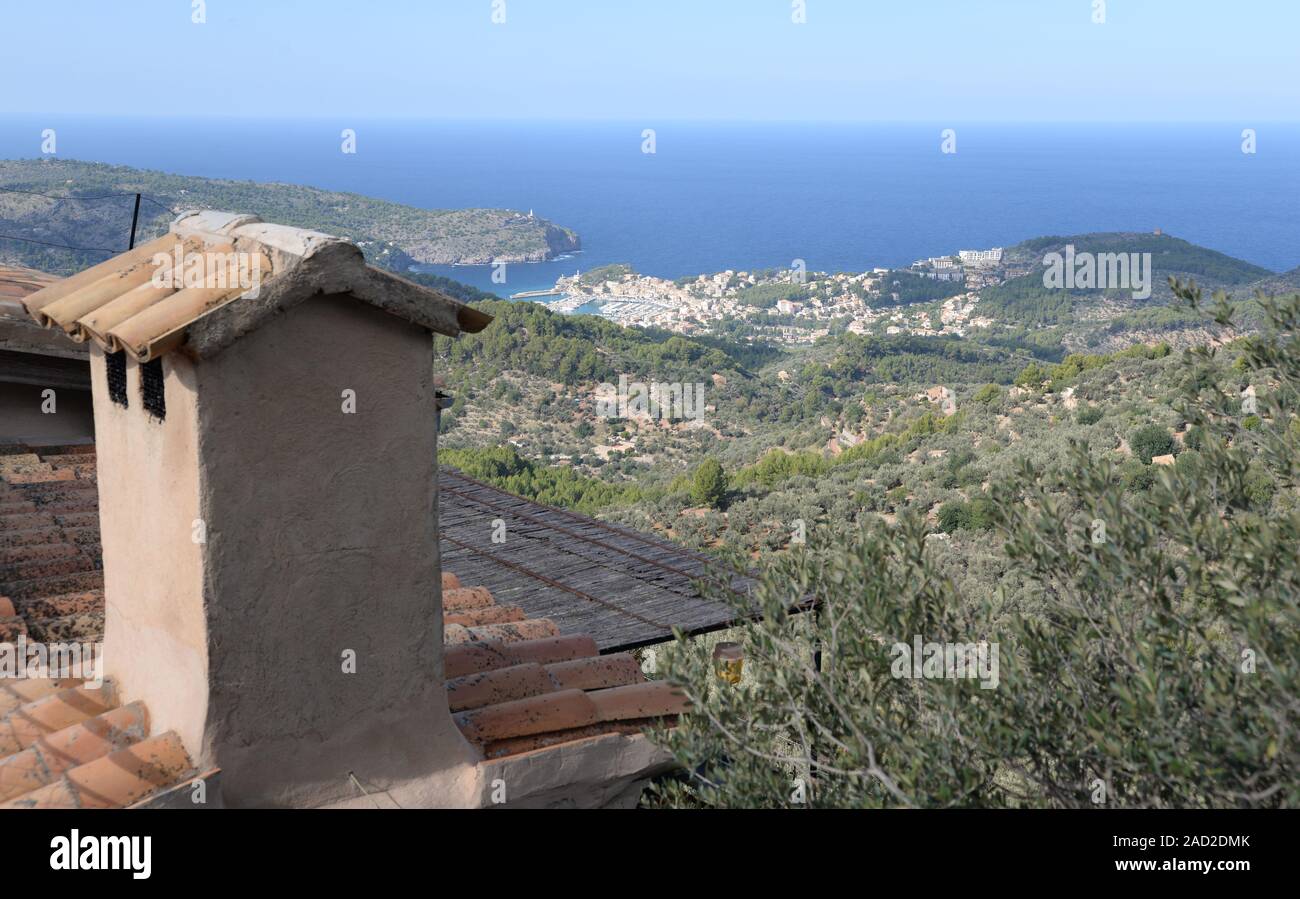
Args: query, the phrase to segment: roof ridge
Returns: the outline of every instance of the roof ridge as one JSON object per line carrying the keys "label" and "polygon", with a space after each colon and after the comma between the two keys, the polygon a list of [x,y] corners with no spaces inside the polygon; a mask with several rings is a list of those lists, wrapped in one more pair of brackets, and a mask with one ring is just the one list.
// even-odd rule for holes
{"label": "roof ridge", "polygon": [[[125,350],[144,363],[182,346],[196,359],[213,355],[278,314],[320,294],[345,294],[430,331],[451,336],[482,330],[492,318],[443,294],[367,264],[360,248],[350,240],[317,231],[265,222],[259,216],[212,210],[190,210],[177,217],[166,234],[23,297],[23,306],[41,327],[60,326],[75,342],[92,339],[108,352]],[[238,254],[237,258],[203,261],[201,286],[180,279],[177,267],[188,270],[188,258],[197,254]],[[172,276],[161,283],[156,276],[163,270]]]}

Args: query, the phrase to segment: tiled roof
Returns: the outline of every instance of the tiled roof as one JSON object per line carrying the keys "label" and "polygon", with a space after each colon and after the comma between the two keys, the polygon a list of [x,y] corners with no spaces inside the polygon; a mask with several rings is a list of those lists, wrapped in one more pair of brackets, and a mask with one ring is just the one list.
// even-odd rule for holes
{"label": "tiled roof", "polygon": [[[740,596],[751,588],[750,578],[729,571],[719,562],[671,542],[570,511],[533,502],[443,467],[439,473],[439,523],[443,566],[491,590],[501,603],[520,607],[526,618],[550,618],[562,632],[591,634],[602,651],[632,648],[672,640],[674,628],[697,634],[731,625],[740,617],[734,606],[702,597],[697,581],[713,579]],[[483,536],[502,526],[509,539],[492,543]]]}
{"label": "tiled roof", "polygon": [[[207,211],[183,213],[163,236],[32,293],[21,301],[40,326],[60,328],[76,342],[92,339],[108,351],[126,350],[143,363],[180,347],[198,359],[213,354],[277,314],[317,294],[346,294],[438,333],[450,335],[481,330],[492,318],[441,294],[366,264],[359,248],[351,242],[317,232],[264,223],[255,216]],[[155,256],[183,261],[175,276],[178,283],[192,254],[208,254],[221,263],[221,275],[196,286],[158,283]],[[221,260],[236,260],[246,265],[244,282],[256,270],[255,288],[245,283]]]}
{"label": "tiled roof", "polygon": [[35,808],[116,808],[130,806],[193,778],[197,774],[179,738],[171,732],[150,737],[146,710],[137,703],[119,707],[110,681],[95,689],[76,680],[34,679],[0,683],[0,809]]}
{"label": "tiled roof", "polygon": [[[179,739],[172,732],[151,736],[146,710],[138,704],[119,705],[111,681],[95,689],[76,679],[0,680],[0,808],[125,807],[192,778],[196,773]],[[103,593],[93,447],[47,447],[39,454],[22,447],[0,447],[0,641],[13,643],[23,636],[34,642],[100,642],[103,630]]]}
{"label": "tiled roof", "polygon": [[[632,734],[686,711],[686,697],[666,682],[646,682],[634,657],[627,653],[600,655],[596,641],[587,635],[562,635],[552,620],[528,617],[521,607],[497,603],[487,587],[462,584],[455,574],[443,573],[445,669],[449,707],[461,732],[489,761],[610,734]],[[30,448],[0,446],[0,643],[26,634],[30,640],[96,642],[102,639],[104,607],[93,446]],[[194,776],[192,765],[173,733],[148,738],[147,712],[136,704],[118,707],[110,685],[93,692],[74,682],[34,681],[0,683],[0,807],[126,805]]]}
{"label": "tiled roof", "polygon": [[29,268],[4,264],[0,264],[0,301],[7,299],[20,299],[58,280],[57,276],[51,275]]}
{"label": "tiled roof", "polygon": [[[25,311],[22,300],[29,295],[56,282],[59,278],[35,270],[0,264],[0,352],[28,354],[36,354],[47,357],[63,357],[71,362],[86,358],[85,349],[37,325]],[[89,383],[88,370],[80,376],[88,389]]]}
{"label": "tiled roof", "polygon": [[585,635],[561,636],[548,619],[519,620],[520,610],[496,605],[484,587],[462,587],[454,573],[444,573],[444,612],[448,619],[470,611],[485,616],[504,608],[515,620],[468,627],[444,622],[444,666],[449,706],[462,733],[489,758],[497,758],[611,733],[636,733],[659,720],[673,719],[688,708],[683,694],[667,682],[647,682],[631,653],[599,655],[595,640]]}
{"label": "tiled roof", "polygon": [[45,447],[39,454],[22,447],[0,447],[0,642],[11,641],[23,634],[36,641],[97,641],[103,633],[103,581],[93,446]]}

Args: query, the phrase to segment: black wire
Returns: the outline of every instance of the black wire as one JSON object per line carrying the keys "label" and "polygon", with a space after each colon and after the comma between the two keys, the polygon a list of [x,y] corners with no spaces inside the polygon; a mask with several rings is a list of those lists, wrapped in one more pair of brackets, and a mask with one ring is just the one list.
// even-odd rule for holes
{"label": "black wire", "polygon": [[113,254],[115,255],[126,251],[114,249],[77,247],[21,237],[0,234],[0,239],[20,241],[44,246],[84,252],[99,252]]}
{"label": "black wire", "polygon": [[[98,196],[57,196],[36,191],[24,191],[14,187],[0,187],[0,192],[7,194],[25,194],[29,196],[41,196],[48,200],[115,200],[124,197],[134,197],[136,194],[105,194]],[[375,243],[388,243],[399,248],[402,243],[418,243],[432,239],[428,234],[414,235],[399,234],[394,236],[363,235],[356,238],[343,238],[347,240],[368,240]],[[174,216],[178,216],[178,210],[146,194],[139,194],[140,199],[165,210]],[[65,249],[84,249],[89,252],[119,252],[89,247],[68,247],[58,243],[45,243],[47,247],[61,247]],[[29,243],[43,243],[42,240],[29,240]],[[26,238],[7,238],[11,240],[26,240]],[[491,265],[491,262],[484,262],[484,265]]]}
{"label": "black wire", "polygon": [[145,201],[153,204],[163,209],[173,215],[177,215],[178,211],[173,207],[165,205],[161,201],[155,200],[148,196],[140,193],[140,198]]}
{"label": "black wire", "polygon": [[[144,194],[124,193],[84,197],[56,196],[28,190],[0,187],[0,192],[20,194],[40,197],[57,201],[95,201],[122,198],[134,198],[138,195],[141,200],[149,202],[174,215],[178,213],[173,208]],[[111,249],[78,247],[16,236],[0,234],[0,239],[20,241],[49,247],[66,249],[82,252],[95,252],[115,254],[126,251]]]}
{"label": "black wire", "polygon": [[[86,197],[72,196],[58,196],[45,194],[40,192],[0,187],[0,192],[14,193],[41,197],[57,201],[95,201],[120,198],[133,198],[138,195],[134,193],[120,193]],[[161,208],[172,214],[177,214],[176,210],[172,207],[147,195],[140,193],[140,198]]]}
{"label": "black wire", "polygon": [[[0,187],[0,192],[7,194],[25,194],[29,196],[42,196],[49,200],[115,200],[121,197],[134,197],[136,194],[106,194],[98,196],[57,196],[36,191],[24,191],[14,187]],[[428,234],[412,235],[400,234],[392,238],[374,235],[364,235],[357,238],[343,238],[349,240],[371,240],[375,243],[389,243],[393,244],[414,243],[432,239]],[[139,194],[140,199],[176,216],[181,213],[176,209],[146,194]],[[484,265],[491,265],[491,262],[484,262]]]}

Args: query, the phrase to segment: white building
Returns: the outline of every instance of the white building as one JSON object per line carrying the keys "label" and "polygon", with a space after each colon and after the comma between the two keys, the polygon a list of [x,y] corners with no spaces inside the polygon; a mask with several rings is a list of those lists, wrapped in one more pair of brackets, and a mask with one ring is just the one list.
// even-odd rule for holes
{"label": "white building", "polygon": [[987,250],[961,250],[958,255],[963,264],[979,265],[999,263],[1002,258],[1003,248],[994,248]]}

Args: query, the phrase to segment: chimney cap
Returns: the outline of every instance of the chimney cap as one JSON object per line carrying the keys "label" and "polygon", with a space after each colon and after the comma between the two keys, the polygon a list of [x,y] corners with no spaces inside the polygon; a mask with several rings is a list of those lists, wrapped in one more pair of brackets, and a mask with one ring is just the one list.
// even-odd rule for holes
{"label": "chimney cap", "polygon": [[[208,210],[182,212],[165,235],[30,294],[22,301],[26,311],[43,327],[58,326],[75,342],[93,339],[108,351],[126,350],[143,363],[178,348],[196,360],[212,356],[273,317],[311,297],[324,294],[345,294],[431,331],[450,336],[481,331],[493,318],[444,294],[367,264],[360,249],[351,241],[312,230],[267,223],[254,215]],[[197,258],[210,276],[220,268],[220,273],[198,286],[185,287],[175,266],[188,267]],[[170,283],[155,276],[165,273],[174,276]]]}

